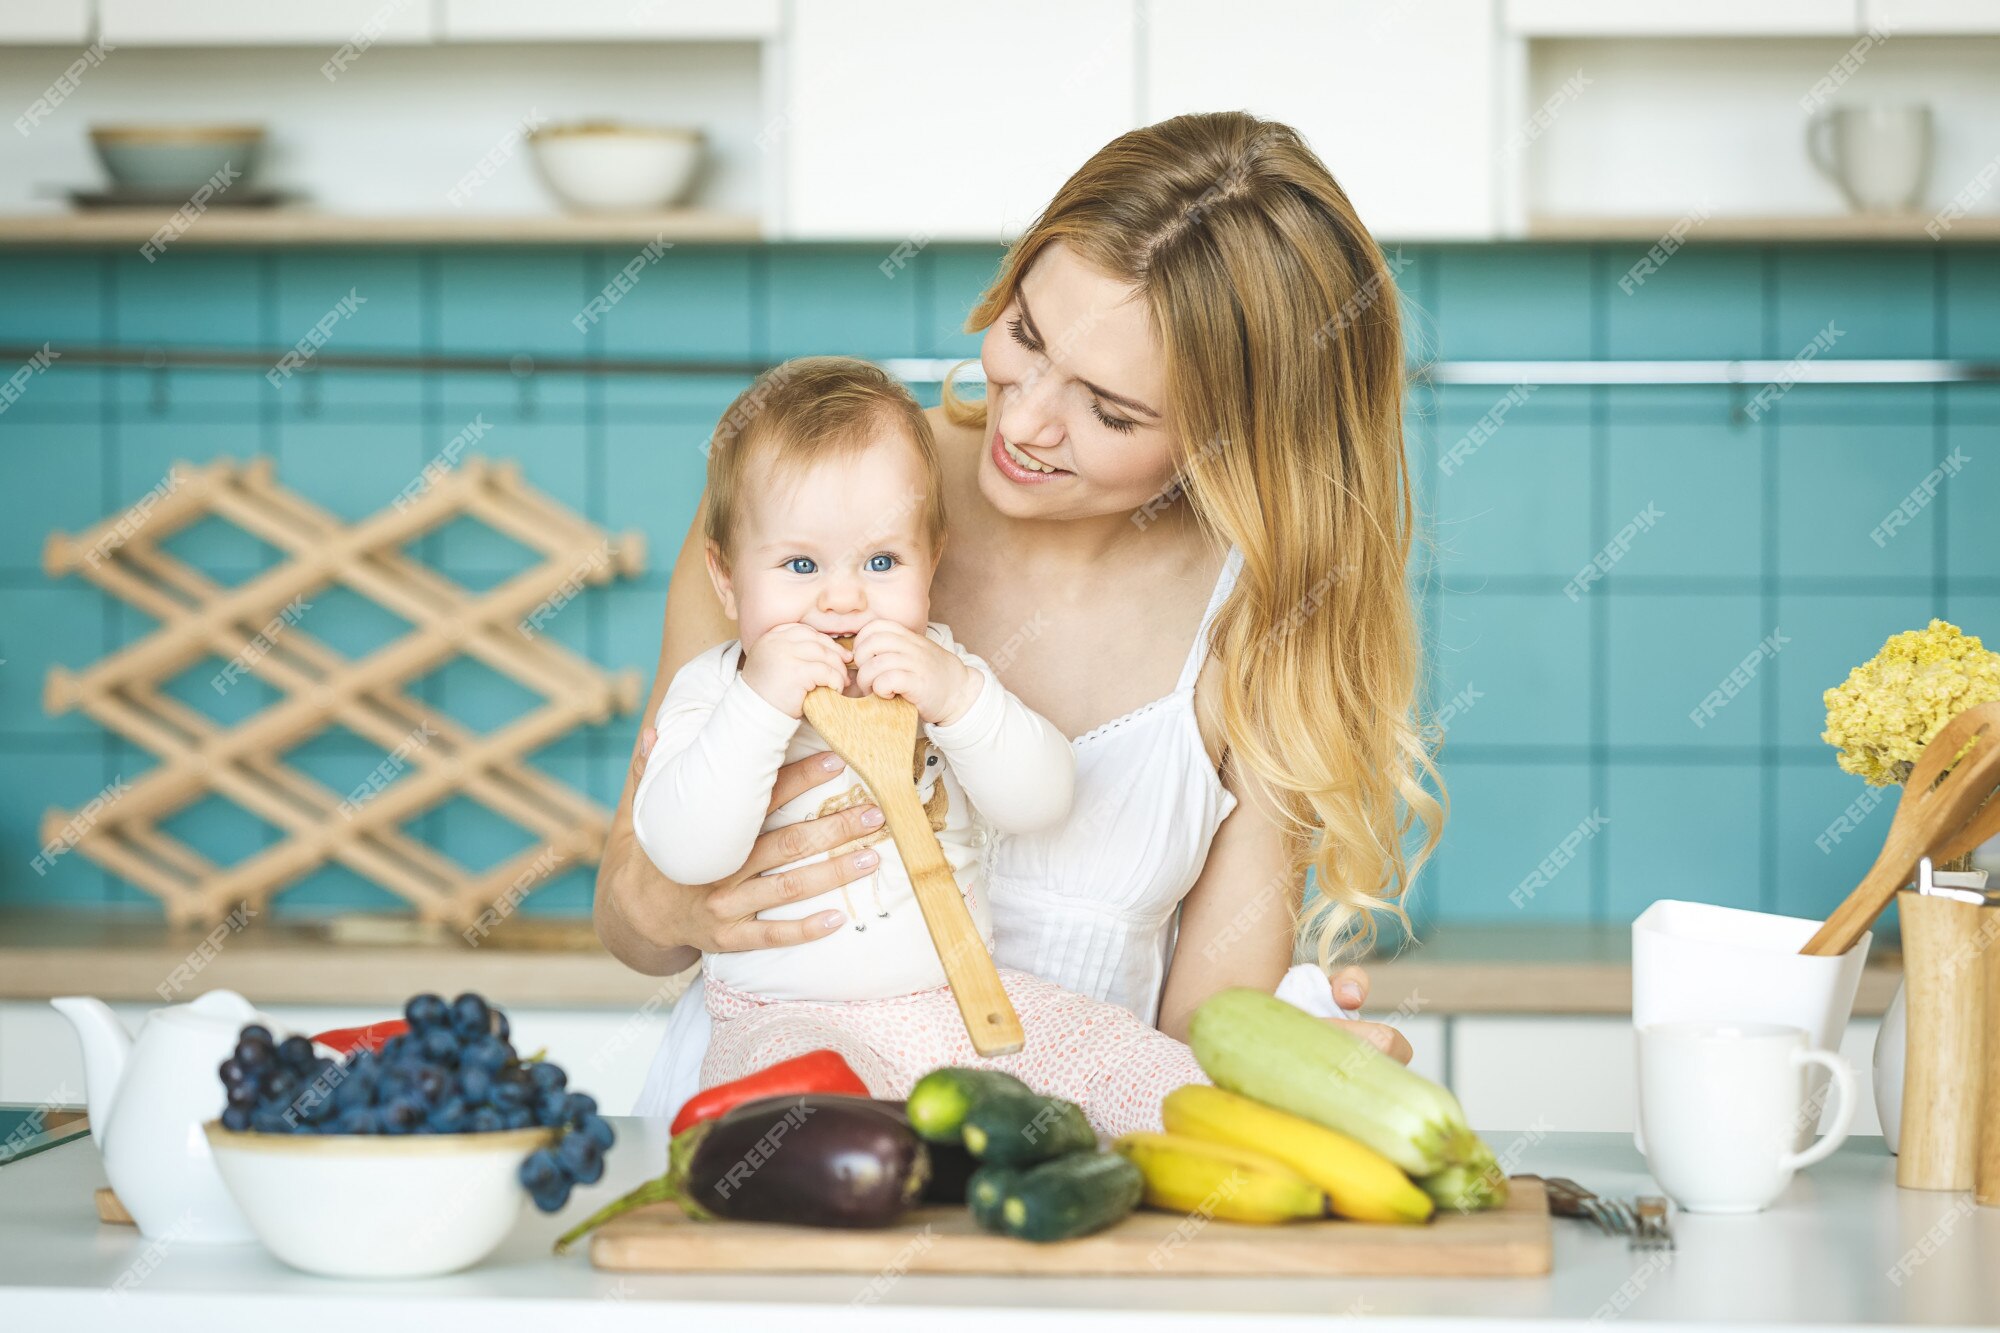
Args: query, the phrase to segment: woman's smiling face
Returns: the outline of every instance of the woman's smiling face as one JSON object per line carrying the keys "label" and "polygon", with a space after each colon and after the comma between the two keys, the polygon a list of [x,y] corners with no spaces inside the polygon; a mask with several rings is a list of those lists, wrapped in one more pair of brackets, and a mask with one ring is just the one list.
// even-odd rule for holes
{"label": "woman's smiling face", "polygon": [[1136,289],[1087,265],[1065,246],[1055,242],[1039,254],[1022,277],[1015,298],[985,332],[980,355],[987,379],[989,433],[979,467],[979,484],[988,501],[1011,518],[1070,519],[1136,511],[1161,494],[1174,478],[1175,436],[1164,414],[1163,357]]}

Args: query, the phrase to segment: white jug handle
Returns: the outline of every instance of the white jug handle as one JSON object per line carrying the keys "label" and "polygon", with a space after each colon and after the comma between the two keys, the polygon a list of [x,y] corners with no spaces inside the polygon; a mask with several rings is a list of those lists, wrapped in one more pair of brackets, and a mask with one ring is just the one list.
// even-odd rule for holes
{"label": "white jug handle", "polygon": [[1791,1059],[1794,1066],[1817,1064],[1829,1070],[1839,1098],[1833,1124],[1816,1142],[1804,1151],[1784,1154],[1780,1162],[1781,1171],[1794,1171],[1818,1163],[1833,1153],[1846,1139],[1856,1110],[1858,1085],[1853,1071],[1837,1053],[1815,1048],[1794,1049]]}

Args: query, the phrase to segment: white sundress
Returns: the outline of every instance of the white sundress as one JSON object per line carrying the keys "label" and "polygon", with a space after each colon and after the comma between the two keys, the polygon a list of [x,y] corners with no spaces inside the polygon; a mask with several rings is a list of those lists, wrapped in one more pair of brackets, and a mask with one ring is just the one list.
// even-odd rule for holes
{"label": "white sundress", "polygon": [[[1076,779],[1072,812],[1065,822],[1035,833],[993,837],[987,844],[986,868],[997,964],[1034,974],[1073,991],[1121,1006],[1154,1024],[1176,934],[1178,906],[1199,877],[1217,828],[1237,804],[1206,755],[1194,706],[1194,688],[1207,654],[1209,627],[1241,570],[1241,550],[1231,547],[1173,691],[1074,739]],[[699,1088],[699,1073],[711,1023],[699,976],[676,1002],[634,1114],[669,1117]],[[1333,1005],[1323,980],[1314,987],[1289,986],[1312,997],[1304,1006],[1326,1016],[1349,1013]]]}

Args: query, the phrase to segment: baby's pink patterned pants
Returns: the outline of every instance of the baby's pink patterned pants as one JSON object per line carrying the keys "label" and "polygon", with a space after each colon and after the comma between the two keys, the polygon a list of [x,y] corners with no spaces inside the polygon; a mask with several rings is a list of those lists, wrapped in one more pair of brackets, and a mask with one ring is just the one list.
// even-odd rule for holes
{"label": "baby's pink patterned pants", "polygon": [[840,1052],[875,1097],[902,1099],[921,1075],[946,1065],[1001,1069],[1018,1076],[1038,1092],[1077,1102],[1100,1133],[1110,1138],[1132,1131],[1161,1129],[1160,1102],[1169,1091],[1189,1083],[1209,1083],[1188,1046],[1147,1024],[1121,1006],[1083,996],[1018,969],[999,968],[1000,979],[1021,1020],[1025,1038],[1023,1051],[991,1059],[976,1055],[948,986],[869,1001],[772,1000],[704,978],[705,1002],[714,1022],[699,1081],[704,1088],[727,1082],[817,1048]]}

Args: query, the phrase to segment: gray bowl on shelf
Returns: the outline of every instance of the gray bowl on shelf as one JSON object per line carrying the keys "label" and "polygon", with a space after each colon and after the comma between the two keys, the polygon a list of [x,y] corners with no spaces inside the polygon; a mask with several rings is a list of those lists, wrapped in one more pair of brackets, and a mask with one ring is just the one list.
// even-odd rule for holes
{"label": "gray bowl on shelf", "polygon": [[248,178],[254,171],[265,136],[261,125],[160,125],[124,124],[93,126],[89,132],[94,151],[115,188],[190,194],[227,167],[233,177]]}

